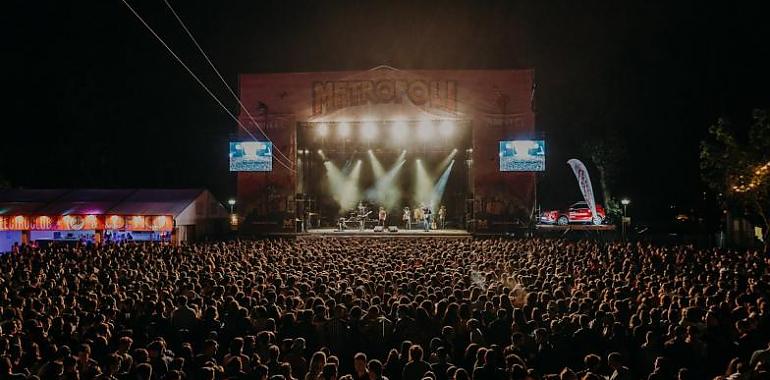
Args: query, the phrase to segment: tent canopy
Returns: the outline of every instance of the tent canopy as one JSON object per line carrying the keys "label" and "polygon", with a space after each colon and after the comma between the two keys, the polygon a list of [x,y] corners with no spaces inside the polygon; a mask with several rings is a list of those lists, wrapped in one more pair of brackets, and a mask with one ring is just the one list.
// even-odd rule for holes
{"label": "tent canopy", "polygon": [[177,216],[206,190],[202,189],[73,189],[69,190],[61,189],[52,190],[30,189],[7,189],[0,191],[0,215],[54,215],[87,214],[99,215],[110,214],[163,215]]}

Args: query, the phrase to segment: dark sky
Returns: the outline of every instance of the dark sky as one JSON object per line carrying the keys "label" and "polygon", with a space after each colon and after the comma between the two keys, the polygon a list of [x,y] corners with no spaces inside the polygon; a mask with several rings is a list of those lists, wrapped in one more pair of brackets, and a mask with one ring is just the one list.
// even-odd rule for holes
{"label": "dark sky", "polygon": [[[545,134],[549,145],[549,171],[542,177],[540,200],[549,205],[580,197],[565,161],[579,155],[579,141],[587,136],[615,135],[628,146],[623,172],[616,178],[618,193],[630,196],[641,215],[655,215],[672,203],[688,204],[701,192],[697,164],[698,142],[711,122],[723,114],[744,125],[753,107],[770,108],[770,27],[764,2],[640,1],[237,1],[175,1],[171,2],[232,85],[240,72],[278,72],[367,69],[382,63],[403,69],[469,69],[534,67],[537,81],[537,129]],[[234,180],[227,170],[226,142],[236,126],[129,12],[120,0],[52,1],[13,0],[5,3],[1,18],[4,38],[4,119],[0,141],[0,177],[19,187],[208,187],[223,199],[234,194]],[[162,1],[129,0],[144,17],[201,76],[234,112],[238,108],[196,51]]]}

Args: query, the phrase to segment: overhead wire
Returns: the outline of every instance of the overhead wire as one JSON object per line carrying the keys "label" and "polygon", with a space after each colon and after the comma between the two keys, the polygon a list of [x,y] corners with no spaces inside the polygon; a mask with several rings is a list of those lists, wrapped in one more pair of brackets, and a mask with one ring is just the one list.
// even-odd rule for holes
{"label": "overhead wire", "polygon": [[[121,0],[123,3],[131,12],[145,27],[166,49],[176,60],[215,101],[231,118],[255,140],[258,140],[243,124],[222,102],[184,62],[141,16],[126,0]],[[291,172],[296,172],[296,170],[285,164],[282,160],[274,160]],[[278,149],[275,146],[273,150]],[[270,139],[266,136],[264,137],[268,139]],[[282,156],[286,157],[281,153]]]}
{"label": "overhead wire", "polygon": [[[164,0],[164,2],[193,43],[209,65],[212,68],[229,92],[236,100],[241,108],[260,132],[269,140],[267,133],[262,128],[242,102],[241,100],[216,67],[202,47],[181,18],[171,5],[168,0]],[[281,156],[290,162],[294,162],[276,147],[273,149],[278,152]]]}

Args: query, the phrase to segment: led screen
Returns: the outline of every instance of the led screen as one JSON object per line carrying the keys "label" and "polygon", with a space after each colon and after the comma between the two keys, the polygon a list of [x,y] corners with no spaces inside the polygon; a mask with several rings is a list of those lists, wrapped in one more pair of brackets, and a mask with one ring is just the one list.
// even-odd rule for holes
{"label": "led screen", "polygon": [[527,172],[545,171],[545,145],[544,140],[513,140],[511,141],[501,141],[499,146],[500,166],[500,171]]}
{"label": "led screen", "polygon": [[272,143],[259,141],[242,141],[240,142],[230,142],[230,148],[229,152],[230,162],[230,171],[239,172],[259,172],[272,171]]}

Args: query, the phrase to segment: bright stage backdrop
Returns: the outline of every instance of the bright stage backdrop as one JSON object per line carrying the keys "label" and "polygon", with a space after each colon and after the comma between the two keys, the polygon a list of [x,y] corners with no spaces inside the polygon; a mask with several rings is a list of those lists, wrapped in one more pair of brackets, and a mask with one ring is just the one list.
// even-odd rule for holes
{"label": "bright stage backdrop", "polygon": [[[470,123],[472,130],[472,147],[473,209],[477,230],[491,230],[504,223],[519,221],[526,224],[535,202],[535,174],[531,172],[500,172],[499,141],[532,139],[535,134],[535,115],[532,108],[534,70],[400,70],[384,66],[370,70],[353,71],[263,74],[244,74],[240,76],[240,97],[250,114],[240,111],[239,119],[259,141],[265,137],[254,124],[258,123],[274,146],[272,172],[237,172],[238,212],[253,222],[254,226],[242,225],[244,229],[293,228],[295,194],[297,189],[297,176],[293,170],[277,163],[282,153],[296,163],[297,123],[358,121],[365,117],[385,121],[417,115],[429,115],[438,119],[455,119]],[[237,141],[247,141],[250,135],[239,129]]]}

